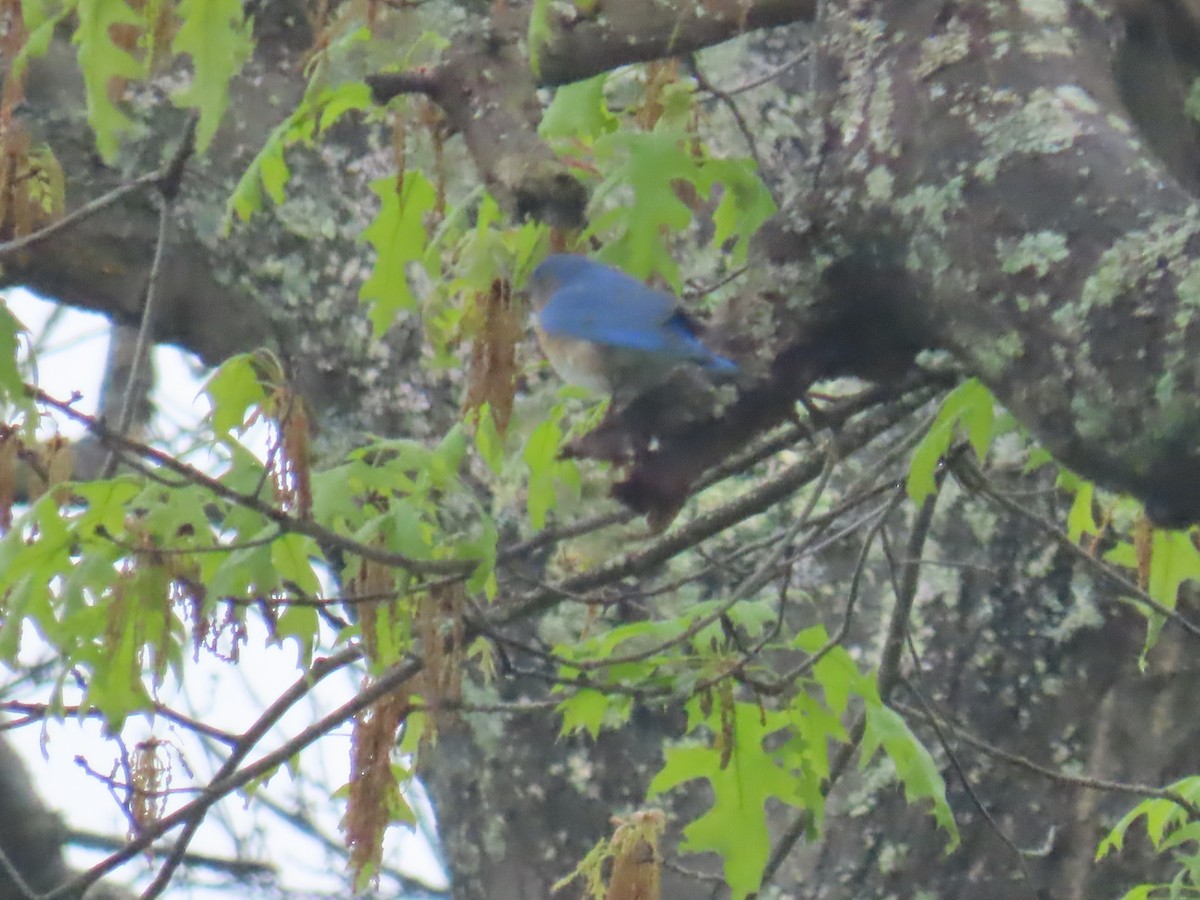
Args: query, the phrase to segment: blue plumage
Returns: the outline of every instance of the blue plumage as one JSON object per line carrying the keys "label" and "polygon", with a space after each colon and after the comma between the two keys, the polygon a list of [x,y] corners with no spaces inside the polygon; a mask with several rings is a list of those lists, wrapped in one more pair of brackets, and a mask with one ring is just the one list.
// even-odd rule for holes
{"label": "blue plumage", "polygon": [[699,338],[694,324],[671,295],[652,289],[621,271],[579,255],[562,254],[550,256],[535,269],[528,286],[535,309],[535,327],[547,357],[563,379],[612,394],[618,399],[627,399],[663,381],[679,364],[693,364],[716,375],[731,375],[737,371],[736,364],[706,347]]}

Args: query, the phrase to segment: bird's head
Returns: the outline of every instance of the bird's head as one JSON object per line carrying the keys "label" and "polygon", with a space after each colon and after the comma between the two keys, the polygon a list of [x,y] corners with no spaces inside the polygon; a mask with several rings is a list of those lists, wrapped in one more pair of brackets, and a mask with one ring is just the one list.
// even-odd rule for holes
{"label": "bird's head", "polygon": [[604,268],[602,265],[582,256],[570,254],[556,254],[549,256],[535,268],[528,282],[528,288],[533,308],[540,310],[558,290],[587,277]]}

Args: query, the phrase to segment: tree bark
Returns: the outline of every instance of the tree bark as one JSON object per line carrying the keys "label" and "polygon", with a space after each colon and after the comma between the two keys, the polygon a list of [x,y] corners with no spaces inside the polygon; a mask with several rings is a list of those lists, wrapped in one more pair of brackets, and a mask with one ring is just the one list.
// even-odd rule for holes
{"label": "tree bark", "polygon": [[[881,271],[888,274],[900,316],[925,328],[928,344],[949,348],[1062,462],[1100,483],[1138,495],[1162,524],[1179,525],[1200,518],[1198,378],[1195,256],[1200,247],[1194,197],[1148,149],[1126,114],[1114,74],[1114,51],[1124,35],[1116,12],[1070,4],[1005,4],[984,8],[930,1],[910,3],[848,3],[829,10],[822,44],[827,136],[814,210],[784,209],[784,218],[813,217],[816,244],[824,248],[847,247],[871,263],[827,269],[820,286],[831,303],[844,303]],[[811,259],[812,243],[792,247],[792,259]]]}

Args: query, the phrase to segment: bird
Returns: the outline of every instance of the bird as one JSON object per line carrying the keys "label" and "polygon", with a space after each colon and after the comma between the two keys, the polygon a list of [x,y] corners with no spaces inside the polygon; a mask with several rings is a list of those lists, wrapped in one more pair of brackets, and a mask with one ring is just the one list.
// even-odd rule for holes
{"label": "bird", "polygon": [[647,286],[621,270],[576,254],[551,254],[532,273],[528,287],[534,311],[534,327],[546,357],[563,380],[610,396],[621,405],[665,381],[681,365],[695,366],[716,379],[730,378],[739,371],[737,364],[707,347],[699,338],[697,324],[681,309],[674,296]]}

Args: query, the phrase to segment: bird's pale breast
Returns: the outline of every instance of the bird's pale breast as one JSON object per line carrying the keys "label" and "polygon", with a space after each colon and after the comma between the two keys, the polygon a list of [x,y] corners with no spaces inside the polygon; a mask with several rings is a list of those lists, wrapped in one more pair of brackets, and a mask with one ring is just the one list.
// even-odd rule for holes
{"label": "bird's pale breast", "polygon": [[535,330],[544,353],[554,369],[564,381],[582,386],[598,393],[609,393],[613,389],[605,375],[606,367],[602,349],[590,341],[571,338],[553,336],[545,332],[535,317]]}

